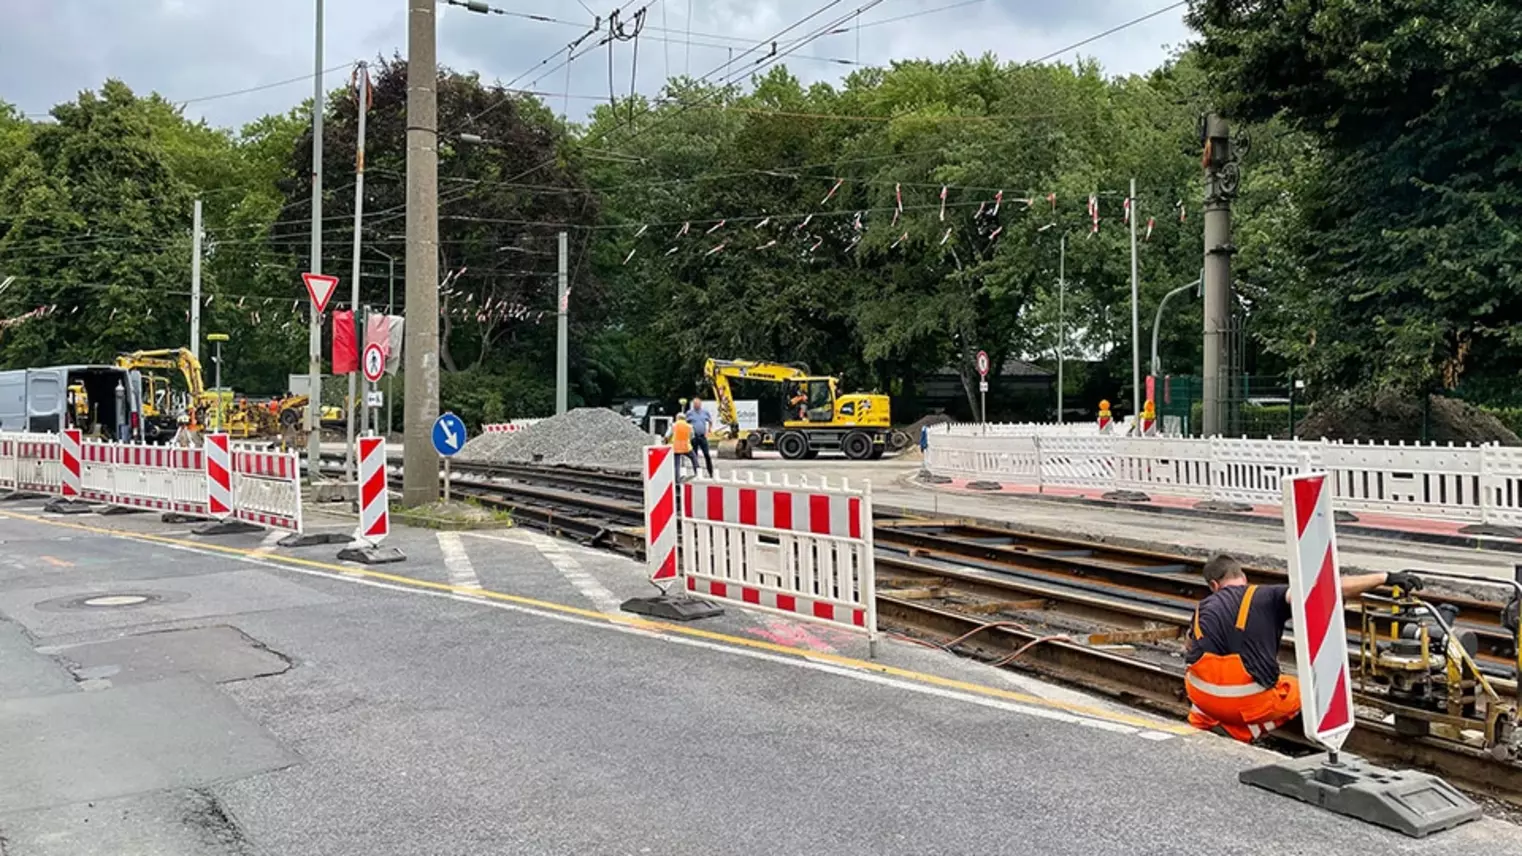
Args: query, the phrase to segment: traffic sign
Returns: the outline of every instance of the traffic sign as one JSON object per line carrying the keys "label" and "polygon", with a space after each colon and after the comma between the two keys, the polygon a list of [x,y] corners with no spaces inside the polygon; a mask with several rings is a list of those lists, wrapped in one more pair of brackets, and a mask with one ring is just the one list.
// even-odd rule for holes
{"label": "traffic sign", "polygon": [[366,405],[371,408],[379,408],[383,406],[384,402],[384,395],[382,391],[378,390],[371,390],[366,393]]}
{"label": "traffic sign", "polygon": [[989,382],[985,380],[981,380],[979,386],[980,392],[984,393],[988,392],[989,386]]}
{"label": "traffic sign", "polygon": [[1281,479],[1291,601],[1304,732],[1309,739],[1336,752],[1354,726],[1354,712],[1332,504],[1332,490],[1325,472],[1285,477]]}
{"label": "traffic sign", "polygon": [[328,304],[337,287],[339,281],[336,276],[331,276],[307,272],[302,274],[302,278],[317,313],[321,314],[325,312]]}
{"label": "traffic sign", "polygon": [[384,374],[385,362],[385,355],[380,343],[372,342],[366,346],[363,354],[362,369],[364,378],[371,383],[378,382]]}
{"label": "traffic sign", "polygon": [[462,419],[451,412],[445,412],[436,419],[432,431],[432,440],[434,448],[441,456],[450,457],[458,453],[463,448],[467,436],[466,427]]}
{"label": "traffic sign", "polygon": [[986,378],[990,370],[990,361],[986,352],[980,350],[976,357],[976,366],[978,371],[981,376]]}

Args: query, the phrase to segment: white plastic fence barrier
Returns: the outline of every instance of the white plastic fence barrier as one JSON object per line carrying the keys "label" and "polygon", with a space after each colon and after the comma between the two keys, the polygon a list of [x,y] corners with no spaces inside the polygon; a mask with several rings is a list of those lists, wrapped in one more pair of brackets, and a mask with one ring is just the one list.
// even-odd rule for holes
{"label": "white plastic fence barrier", "polygon": [[112,447],[114,462],[114,505],[206,517],[209,512],[203,449],[181,448],[132,444],[107,444]]}
{"label": "white plastic fence barrier", "polygon": [[1097,421],[1067,423],[944,423],[930,427],[930,432],[964,436],[1015,436],[1019,437],[1040,436],[1095,436],[1101,433]]}
{"label": "white plastic fence barrier", "polygon": [[543,420],[539,418],[530,418],[526,419],[517,419],[504,423],[488,423],[482,425],[482,433],[514,433],[525,429]]}
{"label": "white plastic fence barrier", "polygon": [[1522,527],[1522,448],[1253,439],[1096,436],[1051,436],[981,435],[931,430],[925,466],[934,475],[1023,486],[1136,491],[1205,500],[1277,507],[1282,502],[1282,481],[1288,476],[1313,469],[1327,471],[1335,509],[1426,519]]}
{"label": "white plastic fence barrier", "polygon": [[10,435],[15,438],[17,468],[16,489],[20,491],[38,492],[53,495],[62,495],[60,438],[55,434],[43,434],[27,432],[20,432]]}
{"label": "white plastic fence barrier", "polygon": [[679,548],[684,585],[688,591],[813,621],[864,631],[873,642],[877,636],[871,486],[856,491],[846,483],[771,481],[757,481],[751,473],[749,479],[706,479],[683,484]]}
{"label": "white plastic fence barrier", "polygon": [[86,440],[82,443],[81,462],[81,495],[83,499],[114,504],[116,500],[116,492],[115,444]]}
{"label": "white plastic fence barrier", "polygon": [[17,464],[16,457],[16,446],[15,441],[8,437],[0,436],[0,490],[9,490],[14,491],[16,487]]}
{"label": "white plastic fence barrier", "polygon": [[233,454],[233,516],[237,519],[263,526],[299,533],[303,531],[302,505],[297,454],[293,451],[281,452],[234,449]]}

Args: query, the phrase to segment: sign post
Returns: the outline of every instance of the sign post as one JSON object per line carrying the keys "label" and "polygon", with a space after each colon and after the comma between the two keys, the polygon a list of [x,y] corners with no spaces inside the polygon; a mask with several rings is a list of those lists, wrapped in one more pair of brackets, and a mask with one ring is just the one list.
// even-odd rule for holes
{"label": "sign post", "polygon": [[[315,485],[319,480],[321,451],[320,434],[321,391],[321,318],[338,285],[338,277],[311,272],[304,272],[301,277],[311,300],[308,387],[309,398],[305,413],[305,427],[308,433],[307,444],[309,481]],[[314,236],[320,234],[316,231],[319,217],[314,212]],[[314,256],[318,245],[319,237],[314,237]],[[320,193],[315,204],[320,206]]]}
{"label": "sign post", "polygon": [[451,479],[450,468],[450,459],[464,448],[467,437],[466,427],[462,419],[449,410],[437,417],[433,425],[431,437],[436,452],[443,458],[443,498],[446,503],[450,500]]}
{"label": "sign post", "polygon": [[1303,728],[1306,737],[1329,751],[1325,759],[1314,755],[1241,771],[1239,781],[1419,838],[1480,817],[1480,807],[1442,780],[1424,773],[1373,768],[1358,758],[1340,758],[1341,746],[1356,724],[1332,503],[1333,489],[1325,472],[1285,476],[1281,481],[1289,583]]}
{"label": "sign post", "polygon": [[986,396],[989,385],[987,378],[990,370],[990,359],[985,351],[980,350],[976,357],[976,366],[980,376],[979,388],[980,392],[980,421],[987,424],[986,403]]}
{"label": "sign post", "polygon": [[[365,397],[364,407],[369,410],[379,407],[380,403],[373,398],[378,395],[376,385],[384,374],[386,359],[383,347],[378,342],[370,342],[365,348],[362,355],[361,366],[363,376],[368,385]],[[362,427],[366,424],[366,420],[361,418]],[[370,420],[373,425],[378,420]]]}

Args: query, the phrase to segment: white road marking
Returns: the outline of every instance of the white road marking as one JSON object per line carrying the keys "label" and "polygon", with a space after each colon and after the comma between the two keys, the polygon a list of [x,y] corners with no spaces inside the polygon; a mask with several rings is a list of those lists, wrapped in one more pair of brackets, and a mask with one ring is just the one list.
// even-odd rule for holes
{"label": "white road marking", "polygon": [[[601,612],[614,613],[619,611],[621,600],[582,568],[580,564],[570,551],[584,549],[529,529],[514,529],[504,534],[488,535],[476,532],[463,533],[485,539],[531,546],[540,552],[556,569],[567,580]],[[608,554],[587,551],[602,557]]]}
{"label": "white road marking", "polygon": [[[530,606],[487,599],[470,598],[471,602],[503,610],[576,625],[613,631],[673,644],[719,652],[886,686],[896,689],[1083,727],[1140,737],[1149,741],[1171,740],[1174,735],[1100,718],[1037,705],[986,697],[963,691],[929,685],[807,658],[793,657],[731,646],[723,643],[663,633],[615,621],[610,622],[559,613]],[[423,589],[361,577],[296,566],[252,556],[242,556],[239,561],[275,570],[342,581],[407,594],[460,600],[464,598],[457,593]],[[200,555],[225,556],[208,550],[175,544],[168,548]]]}
{"label": "white road marking", "polygon": [[289,533],[279,530],[271,530],[266,535],[259,547],[254,550],[255,553],[266,554],[273,552],[278,542]]}
{"label": "white road marking", "polygon": [[438,531],[437,537],[445,566],[449,573],[450,584],[460,588],[481,589],[480,583],[472,563],[458,533],[447,531]]}

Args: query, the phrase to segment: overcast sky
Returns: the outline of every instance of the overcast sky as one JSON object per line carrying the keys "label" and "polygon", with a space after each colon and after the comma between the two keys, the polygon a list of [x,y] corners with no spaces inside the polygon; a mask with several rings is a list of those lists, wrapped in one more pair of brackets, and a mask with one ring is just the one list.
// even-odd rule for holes
{"label": "overcast sky", "polygon": [[[2,0],[0,7],[0,98],[34,115],[116,76],[140,93],[154,90],[175,101],[203,98],[311,74],[314,60],[314,0]],[[591,26],[594,12],[604,15],[621,4],[633,10],[648,3],[635,86],[653,95],[668,74],[705,75],[746,50],[827,5],[828,9],[779,38],[784,42],[807,35],[866,4],[869,0],[604,0],[491,0],[491,5],[511,15],[481,15],[441,5],[438,39],[440,63],[484,77],[558,95],[546,99],[559,111],[567,107],[577,119],[608,94],[608,49],[598,49],[572,63],[568,88],[565,68],[545,73],[563,59],[566,44]],[[785,62],[804,81],[837,80],[856,66],[909,58],[942,59],[958,51],[974,56],[990,51],[1011,62],[1039,57],[1171,4],[1166,0],[883,0],[873,8],[840,24],[843,31],[799,47]],[[326,0],[325,67],[405,51],[407,0]],[[1065,55],[1097,58],[1111,74],[1143,72],[1155,67],[1189,37],[1179,7]],[[313,93],[311,77],[285,85],[188,103],[186,114],[231,127],[269,112],[285,111]],[[618,43],[613,57],[615,86],[626,94],[631,82],[632,43]],[[337,70],[324,78],[329,88],[341,85],[347,72]],[[548,16],[555,22],[531,20],[521,15]]]}

